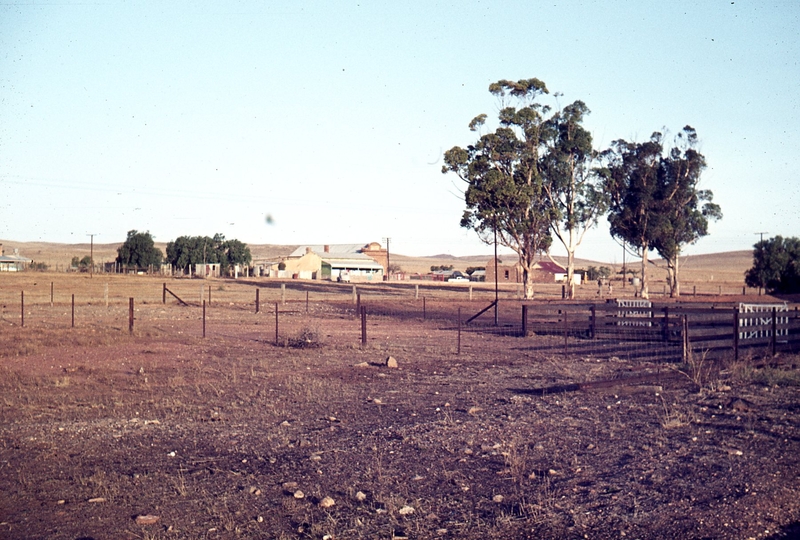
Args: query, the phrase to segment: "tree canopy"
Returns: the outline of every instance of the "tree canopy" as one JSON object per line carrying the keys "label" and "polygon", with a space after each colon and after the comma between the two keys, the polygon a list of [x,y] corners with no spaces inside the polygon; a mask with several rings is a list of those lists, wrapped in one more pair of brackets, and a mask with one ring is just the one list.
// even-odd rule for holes
{"label": "tree canopy", "polygon": [[252,257],[248,246],[237,239],[228,240],[221,234],[215,234],[213,238],[206,236],[182,236],[167,244],[166,250],[167,254],[167,262],[179,268],[187,270],[191,264],[219,263],[223,273],[229,267],[237,264],[246,265],[251,262]]}
{"label": "tree canopy", "polygon": [[604,188],[610,199],[609,219],[611,234],[633,248],[642,260],[642,297],[648,297],[647,263],[649,251],[655,249],[666,262],[671,296],[679,296],[679,257],[683,246],[696,242],[699,238],[708,234],[708,220],[722,218],[721,208],[713,202],[712,191],[698,189],[701,174],[706,165],[704,156],[696,150],[697,136],[693,128],[686,126],[676,138],[676,145],[665,154],[662,133],[654,132],[648,142],[633,143],[618,139],[602,156],[606,166],[599,170],[604,178]]}
{"label": "tree canopy", "polygon": [[753,287],[763,287],[771,292],[788,293],[800,293],[800,239],[794,237],[784,238],[780,236],[776,236],[771,239],[760,241],[754,245],[753,256],[753,265],[745,274],[746,285]]}
{"label": "tree canopy", "polygon": [[[465,194],[466,209],[461,220],[462,227],[474,229],[485,243],[492,243],[496,231],[498,243],[517,252],[525,283],[525,299],[533,296],[532,272],[536,257],[548,253],[554,237],[566,248],[568,283],[573,283],[575,253],[587,230],[596,225],[599,217],[606,212],[607,199],[593,164],[597,155],[592,146],[592,137],[582,124],[589,110],[584,102],[576,101],[552,113],[550,106],[539,103],[538,99],[549,92],[544,82],[536,78],[517,81],[502,80],[490,85],[489,91],[501,101],[497,129],[481,136],[476,143],[465,148],[455,147],[445,153],[443,173],[454,172],[468,185]],[[481,114],[470,121],[469,128],[477,132],[486,124],[487,115]],[[574,297],[574,288],[569,286],[570,297]]]}
{"label": "tree canopy", "polygon": [[592,145],[592,136],[582,125],[584,118],[590,111],[582,101],[576,101],[556,113],[545,122],[544,138],[547,150],[542,156],[543,188],[553,219],[550,225],[552,233],[562,244],[567,252],[567,282],[569,286],[569,297],[574,299],[575,252],[589,229],[595,226],[608,207],[608,197],[602,188],[600,177],[593,166],[597,155]]}
{"label": "tree canopy", "polygon": [[157,267],[161,265],[163,254],[158,248],[155,248],[153,236],[149,232],[140,232],[136,230],[132,230],[127,233],[127,238],[121,247],[117,249],[118,255],[115,261],[127,268],[133,268],[139,270],[143,270],[153,267]]}
{"label": "tree canopy", "polygon": [[[551,243],[550,226],[555,216],[546,201],[539,165],[543,126],[549,107],[536,102],[537,97],[549,93],[544,83],[536,78],[516,82],[502,80],[490,85],[489,91],[500,99],[502,107],[499,113],[499,126],[495,131],[481,135],[476,143],[465,148],[456,146],[445,153],[442,173],[453,172],[468,185],[465,194],[466,209],[461,220],[462,227],[473,229],[486,244],[492,243],[496,234],[498,243],[516,251],[523,271],[526,299],[533,296],[532,271],[536,255],[546,251]],[[479,131],[486,121],[486,114],[480,114],[469,123],[471,131]],[[505,104],[511,98],[517,107]]]}

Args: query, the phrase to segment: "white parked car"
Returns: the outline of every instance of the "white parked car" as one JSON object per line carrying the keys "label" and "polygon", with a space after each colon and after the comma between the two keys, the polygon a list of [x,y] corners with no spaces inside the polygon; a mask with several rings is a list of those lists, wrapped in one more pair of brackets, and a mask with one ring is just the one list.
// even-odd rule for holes
{"label": "white parked car", "polygon": [[471,280],[467,277],[460,275],[459,276],[455,276],[447,279],[447,282],[454,283],[466,283],[470,281]]}

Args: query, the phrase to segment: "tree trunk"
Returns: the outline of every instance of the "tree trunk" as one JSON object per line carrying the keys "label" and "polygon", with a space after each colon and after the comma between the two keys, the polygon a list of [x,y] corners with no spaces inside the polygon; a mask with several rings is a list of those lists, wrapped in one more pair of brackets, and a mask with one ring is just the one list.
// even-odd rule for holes
{"label": "tree trunk", "polygon": [[534,297],[534,292],[533,271],[524,264],[522,264],[523,273],[524,293],[524,300],[532,300]]}
{"label": "tree trunk", "polygon": [[667,259],[668,283],[670,290],[670,298],[676,298],[680,296],[680,292],[678,272],[679,257],[677,256],[673,259]]}
{"label": "tree trunk", "polygon": [[641,283],[641,292],[640,296],[645,299],[649,299],[649,292],[647,274],[648,253],[648,249],[646,245],[642,248],[642,259],[641,268],[642,272]]}
{"label": "tree trunk", "polygon": [[573,299],[575,298],[574,275],[574,261],[575,257],[574,250],[568,250],[567,278],[568,298]]}

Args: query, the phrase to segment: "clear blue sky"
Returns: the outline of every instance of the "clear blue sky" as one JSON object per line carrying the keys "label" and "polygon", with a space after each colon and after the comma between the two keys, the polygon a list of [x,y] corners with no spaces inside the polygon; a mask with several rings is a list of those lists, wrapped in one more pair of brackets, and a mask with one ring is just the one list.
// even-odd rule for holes
{"label": "clear blue sky", "polygon": [[[498,79],[540,78],[567,103],[580,98],[593,110],[586,123],[599,149],[619,138],[641,141],[665,127],[674,133],[688,123],[697,130],[708,165],[701,187],[712,190],[725,215],[689,253],[750,249],[759,232],[800,237],[800,185],[796,173],[800,141],[800,1],[696,1],[340,2],[33,0],[25,2],[0,1],[0,239],[84,243],[92,232],[101,243],[122,241],[128,229],[148,230],[161,242],[183,235],[224,235],[247,242],[284,244],[366,242],[392,237],[392,251],[409,255],[490,253],[474,234],[458,227],[463,207],[457,178],[441,173],[443,150],[474,141],[466,124],[480,112],[495,118],[498,106],[487,86]],[[578,250],[578,256],[617,263],[622,256],[603,222]]]}

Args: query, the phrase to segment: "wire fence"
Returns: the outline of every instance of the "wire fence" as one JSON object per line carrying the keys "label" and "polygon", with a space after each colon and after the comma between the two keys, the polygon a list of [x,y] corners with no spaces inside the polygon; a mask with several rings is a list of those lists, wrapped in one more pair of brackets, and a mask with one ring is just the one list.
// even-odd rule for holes
{"label": "wire fence", "polygon": [[[311,346],[322,342],[347,347],[387,349],[400,346],[452,354],[492,350],[498,342],[485,342],[484,337],[518,338],[508,346],[536,355],[617,358],[630,360],[679,362],[692,353],[738,356],[741,352],[769,354],[800,349],[800,317],[796,306],[774,306],[752,312],[738,304],[702,303],[654,303],[628,298],[569,302],[560,300],[558,288],[552,288],[537,301],[521,301],[515,289],[505,290],[495,299],[495,291],[488,288],[454,288],[446,285],[392,284],[355,285],[315,282],[213,281],[181,279],[130,278],[115,280],[28,282],[26,291],[4,284],[0,290],[0,326],[9,336],[11,328],[33,332],[61,329],[84,328],[93,332],[142,336],[250,340],[282,346]],[[17,332],[16,339],[33,339]]]}

